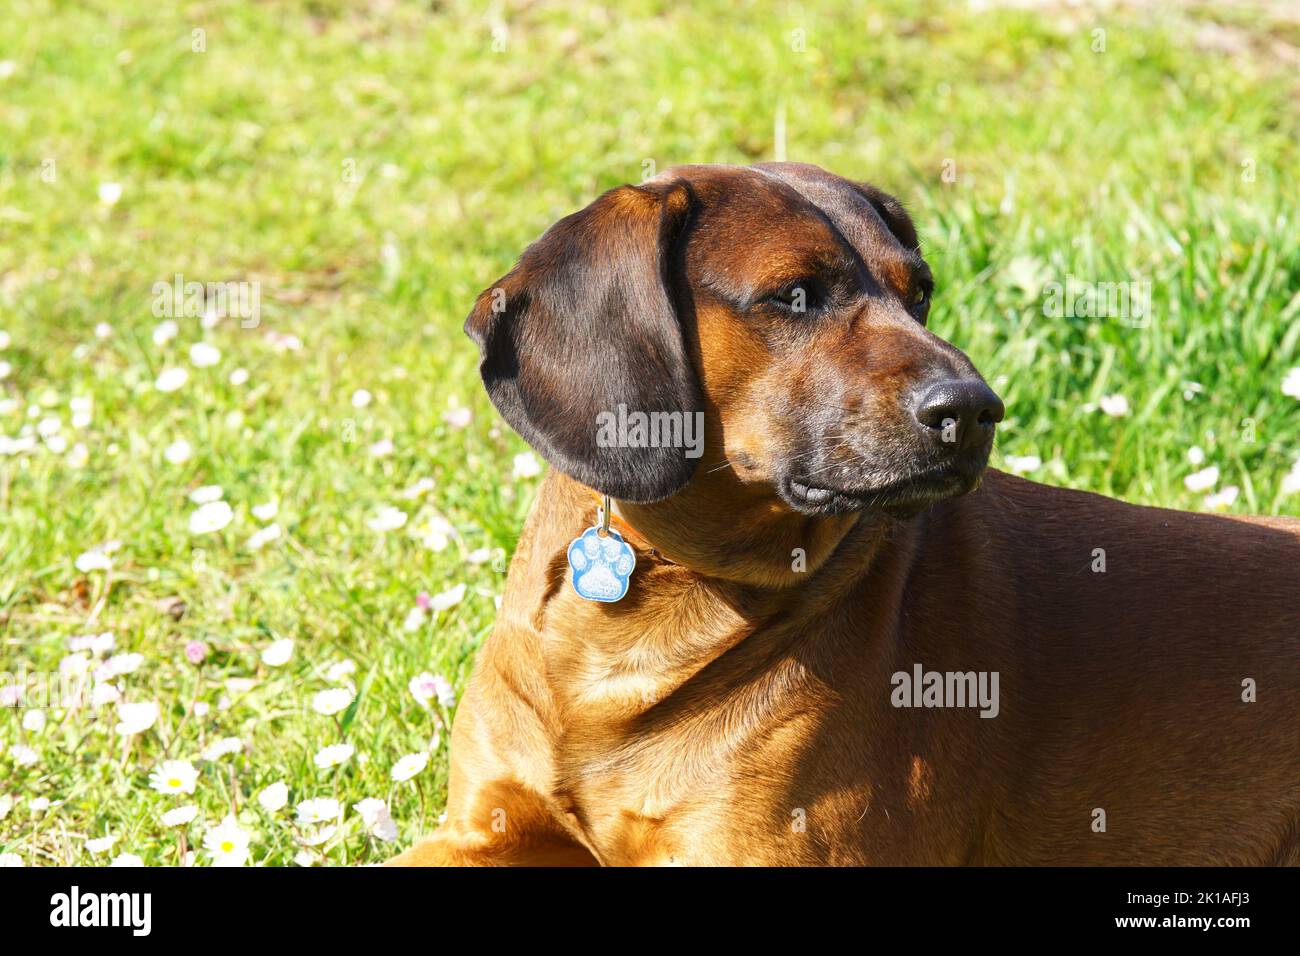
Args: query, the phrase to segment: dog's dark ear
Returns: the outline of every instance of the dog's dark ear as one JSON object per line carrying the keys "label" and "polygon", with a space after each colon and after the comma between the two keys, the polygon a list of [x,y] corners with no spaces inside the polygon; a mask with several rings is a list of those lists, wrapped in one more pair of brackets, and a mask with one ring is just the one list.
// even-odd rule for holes
{"label": "dog's dark ear", "polygon": [[675,493],[690,480],[696,464],[683,447],[608,447],[614,443],[598,440],[601,413],[618,416],[622,404],[628,413],[677,413],[694,423],[703,403],[677,311],[671,274],[674,249],[689,217],[693,198],[684,182],[667,182],[612,189],[583,210],[559,221],[526,250],[514,269],[479,296],[464,328],[481,349],[480,373],[491,400],[512,427],[557,469],[604,494],[631,502],[653,502]]}
{"label": "dog's dark ear", "polygon": [[919,250],[919,240],[913,222],[900,201],[892,196],[867,183],[854,183],[855,187],[865,196],[893,234],[904,248],[910,251]]}

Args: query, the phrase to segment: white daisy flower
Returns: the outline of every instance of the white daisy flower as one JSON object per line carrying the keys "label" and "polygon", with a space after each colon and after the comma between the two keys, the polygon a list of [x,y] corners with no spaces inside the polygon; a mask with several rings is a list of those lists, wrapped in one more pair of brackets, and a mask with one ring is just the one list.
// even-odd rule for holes
{"label": "white daisy flower", "polygon": [[97,192],[100,203],[106,206],[113,206],[119,201],[122,195],[123,189],[121,184],[114,182],[104,182],[99,184]]}
{"label": "white daisy flower", "polygon": [[432,478],[426,477],[420,479],[413,485],[401,492],[404,499],[411,500],[421,496],[432,490],[435,486],[435,482]]}
{"label": "white daisy flower", "polygon": [[403,624],[404,631],[414,631],[420,628],[426,622],[427,616],[423,608],[414,605],[408,612]]}
{"label": "white daisy flower", "polygon": [[124,852],[115,857],[109,865],[112,867],[144,867],[143,859],[137,855]]}
{"label": "white daisy flower", "polygon": [[156,346],[162,346],[176,337],[179,332],[179,325],[173,320],[169,319],[160,323],[153,329],[152,336],[152,340]]}
{"label": "white daisy flower", "polygon": [[241,367],[233,370],[229,376],[229,383],[235,386],[241,386],[249,382],[250,374],[247,369]]}
{"label": "white daisy flower", "polygon": [[1214,510],[1226,510],[1234,504],[1239,494],[1239,488],[1235,486],[1226,486],[1220,490],[1209,494],[1204,498],[1204,503],[1207,508]]}
{"label": "white daisy flower", "polygon": [[455,534],[454,526],[444,517],[438,514],[434,514],[424,521],[415,530],[416,536],[420,538],[423,545],[430,550],[441,553],[446,548]]}
{"label": "white daisy flower", "polygon": [[120,703],[116,706],[119,720],[115,728],[116,733],[125,736],[141,733],[149,729],[157,722],[160,712],[159,704],[153,701],[137,703]]}
{"label": "white daisy flower", "polygon": [[135,672],[144,663],[144,656],[139,653],[123,653],[108,658],[95,672],[96,679],[101,682],[110,681],[119,676]]}
{"label": "white daisy flower", "polygon": [[341,743],[324,747],[315,754],[314,759],[315,765],[321,769],[327,769],[339,766],[349,760],[353,755],[355,751],[352,745],[345,743]]}
{"label": "white daisy flower", "polygon": [[188,373],[184,368],[178,367],[165,368],[160,372],[155,382],[155,389],[160,392],[167,393],[175,392],[185,385],[188,380]]}
{"label": "white daisy flower", "polygon": [[437,693],[437,687],[436,678],[431,673],[426,671],[415,676],[408,683],[408,690],[422,706],[427,706]]}
{"label": "white daisy flower", "polygon": [[95,337],[102,340],[112,336],[112,329],[111,325],[105,322],[100,322],[95,325],[93,332]]}
{"label": "white daisy flower", "polygon": [[88,839],[85,842],[86,849],[93,854],[99,854],[107,852],[114,846],[117,841],[118,837],[110,834],[103,837]]}
{"label": "white daisy flower", "polygon": [[82,573],[89,573],[95,571],[106,571],[111,570],[112,566],[111,558],[100,550],[92,549],[81,554],[76,558],[74,564],[77,570]]}
{"label": "white daisy flower", "polygon": [[221,500],[223,497],[223,488],[219,485],[205,485],[197,488],[190,493],[189,499],[192,503],[201,505]]}
{"label": "white daisy flower", "polygon": [[270,501],[265,503],[253,506],[251,510],[254,517],[258,520],[264,522],[270,521],[278,515],[278,503],[275,501]]}
{"label": "white daisy flower", "polygon": [[1290,495],[1300,493],[1300,460],[1297,460],[1293,465],[1289,473],[1283,479],[1280,490],[1283,495]]}
{"label": "white daisy flower", "polygon": [[429,758],[427,753],[422,752],[405,755],[392,766],[390,773],[393,780],[399,782],[409,781],[426,768]]}
{"label": "white daisy flower", "polygon": [[360,409],[369,405],[372,400],[372,395],[367,389],[358,389],[351,395],[351,403],[354,408]]}
{"label": "white daisy flower", "polygon": [[1184,478],[1185,487],[1190,491],[1195,492],[1208,491],[1216,485],[1220,476],[1220,472],[1217,466],[1212,465],[1204,469],[1189,475]]}
{"label": "white daisy flower", "polygon": [[483,546],[468,553],[467,560],[470,564],[479,565],[488,562],[491,558],[491,549]]}
{"label": "white daisy flower", "polygon": [[8,754],[15,765],[20,767],[31,766],[37,763],[39,759],[37,752],[30,747],[22,744],[12,744],[9,748]]}
{"label": "white daisy flower", "polygon": [[316,713],[327,716],[332,716],[346,710],[353,701],[353,692],[345,688],[333,688],[316,693],[312,699],[312,708]]}
{"label": "white daisy flower", "polygon": [[164,826],[171,827],[185,826],[194,821],[198,815],[198,807],[194,805],[186,805],[172,809],[162,814],[161,821]]}
{"label": "white daisy flower", "polygon": [[304,828],[301,834],[295,838],[299,845],[309,847],[319,846],[327,842],[337,833],[338,826],[331,824]]}
{"label": "white daisy flower", "polygon": [[91,662],[89,656],[82,652],[65,655],[60,661],[59,670],[61,675],[71,677],[83,676],[91,671]]}
{"label": "white daisy flower", "polygon": [[342,808],[339,802],[332,798],[319,798],[302,801],[296,807],[298,825],[307,826],[338,821],[342,814]]}
{"label": "white daisy flower", "polygon": [[443,413],[442,417],[442,421],[454,430],[461,430],[465,428],[472,422],[473,416],[471,409],[464,407],[455,407]]}
{"label": "white daisy flower", "polygon": [[449,681],[444,677],[440,675],[435,675],[433,679],[434,689],[440,704],[446,708],[454,707],[456,703],[456,695],[454,689]]}
{"label": "white daisy flower", "polygon": [[281,537],[282,531],[278,523],[271,523],[250,536],[246,544],[249,551],[258,551],[267,544]]}
{"label": "white daisy flower", "polygon": [[367,452],[373,457],[379,458],[391,456],[395,450],[395,446],[391,439],[382,439],[370,445]]}
{"label": "white daisy flower", "polygon": [[405,525],[408,519],[407,514],[399,509],[390,506],[383,508],[367,522],[369,528],[374,531],[382,533],[399,529]]}
{"label": "white daisy flower", "polygon": [[541,473],[542,467],[535,455],[531,452],[524,452],[513,456],[512,479],[516,480],[533,478]]}
{"label": "white daisy flower", "polygon": [[197,368],[202,368],[214,366],[220,361],[221,354],[218,348],[206,342],[197,342],[190,347],[189,352],[190,363]]}
{"label": "white daisy flower", "polygon": [[49,809],[51,802],[49,798],[45,797],[35,797],[28,800],[29,809],[35,813],[43,813]]}
{"label": "white daisy flower", "polygon": [[1102,395],[1098,403],[1100,409],[1107,415],[1113,417],[1122,417],[1128,414],[1130,410],[1129,402],[1124,395]]}
{"label": "white daisy flower", "polygon": [[291,658],[294,648],[294,641],[288,637],[274,641],[263,650],[261,656],[262,663],[271,667],[278,667],[286,665]]}
{"label": "white daisy flower", "polygon": [[1281,385],[1281,389],[1284,395],[1300,400],[1300,367],[1296,367],[1289,370],[1286,374]]}
{"label": "white daisy flower", "polygon": [[203,842],[203,848],[212,856],[213,866],[228,867],[241,867],[247,862],[249,855],[249,834],[241,828],[233,815],[227,815],[218,826],[206,832]]}
{"label": "white daisy flower", "polygon": [[94,686],[91,695],[91,703],[93,707],[100,708],[121,702],[122,696],[120,689],[111,683],[99,683]]}
{"label": "white daisy flower", "polygon": [[69,406],[73,414],[71,420],[73,428],[83,429],[89,426],[93,419],[93,399],[86,396],[78,396],[70,399]]}
{"label": "white daisy flower", "polygon": [[1190,464],[1195,467],[1199,467],[1205,461],[1205,451],[1199,446],[1191,446],[1187,452],[1187,457]]}
{"label": "white daisy flower", "polygon": [[462,583],[431,597],[429,602],[431,611],[435,613],[449,609],[462,601],[466,592],[466,585]]}
{"label": "white daisy flower", "polygon": [[352,806],[361,817],[367,830],[374,836],[380,840],[389,841],[396,839],[398,832],[387,805],[384,801],[376,798],[365,798]]}
{"label": "white daisy flower", "polygon": [[332,665],[327,672],[327,677],[331,682],[338,683],[343,682],[356,671],[356,665],[354,661],[350,659],[346,659]]}
{"label": "white daisy flower", "polygon": [[192,534],[204,534],[219,531],[226,527],[233,518],[233,512],[229,504],[224,501],[215,501],[202,505],[189,516],[189,529]]}
{"label": "white daisy flower", "polygon": [[[113,650],[116,644],[115,637],[111,631],[107,631],[92,635],[86,635],[70,638],[68,642],[71,650],[80,652],[88,650],[97,655],[105,654]],[[116,542],[110,542],[100,548],[105,554],[115,549]]]}
{"label": "white daisy flower", "polygon": [[269,813],[274,813],[285,807],[288,801],[288,788],[284,782],[278,781],[262,789],[259,793],[257,799],[263,810]]}
{"label": "white daisy flower", "polygon": [[22,719],[22,726],[24,730],[33,733],[40,733],[46,727],[46,717],[43,711],[37,709],[33,709],[25,712]]}
{"label": "white daisy flower", "polygon": [[195,789],[199,773],[189,760],[165,760],[149,776],[150,785],[156,792],[168,794],[192,794]]}
{"label": "white daisy flower", "polygon": [[189,442],[183,439],[179,439],[174,441],[165,448],[164,453],[164,457],[167,462],[174,465],[184,464],[192,457],[192,447]]}
{"label": "white daisy flower", "polygon": [[1015,474],[1024,474],[1038,470],[1042,465],[1041,457],[1034,455],[1020,456],[1006,455],[1005,460],[1008,470]]}
{"label": "white daisy flower", "polygon": [[216,761],[226,756],[239,753],[243,750],[243,743],[240,737],[231,737],[219,738],[202,751],[201,758],[207,761]]}

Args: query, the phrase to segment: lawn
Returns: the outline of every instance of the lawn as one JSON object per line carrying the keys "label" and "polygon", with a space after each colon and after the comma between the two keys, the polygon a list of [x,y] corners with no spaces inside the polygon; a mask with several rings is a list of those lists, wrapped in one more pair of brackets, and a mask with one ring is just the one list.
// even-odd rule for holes
{"label": "lawn", "polygon": [[[1300,247],[1296,194],[1300,160],[1300,22],[1275,3],[1261,8],[1030,3],[852,4],[500,3],[490,17],[471,4],[430,2],[9,2],[0,23],[0,705],[0,860],[30,864],[352,864],[381,861],[436,825],[445,797],[448,725],[504,584],[504,566],[538,481],[539,463],[493,412],[476,381],[476,353],[459,329],[471,303],[549,223],[612,187],[683,162],[754,162],[782,154],[880,185],[910,205],[938,282],[931,327],[967,351],[1008,404],[995,463],[1039,480],[1180,508],[1300,515]],[[1147,315],[1051,308],[1053,289],[1092,288],[1127,282],[1150,295]],[[252,316],[161,291],[180,283],[234,283],[257,302]]]}

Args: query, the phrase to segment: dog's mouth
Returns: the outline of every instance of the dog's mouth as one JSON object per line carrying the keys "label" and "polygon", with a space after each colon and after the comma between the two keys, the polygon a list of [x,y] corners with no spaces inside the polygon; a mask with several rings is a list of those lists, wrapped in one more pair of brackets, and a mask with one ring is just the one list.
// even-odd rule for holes
{"label": "dog's mouth", "polygon": [[946,465],[929,469],[907,477],[861,488],[840,487],[818,482],[816,478],[787,477],[780,482],[779,491],[784,501],[797,511],[811,516],[827,516],[866,510],[877,510],[901,517],[910,516],[939,501],[971,491],[978,485],[981,469],[972,474],[951,465]]}

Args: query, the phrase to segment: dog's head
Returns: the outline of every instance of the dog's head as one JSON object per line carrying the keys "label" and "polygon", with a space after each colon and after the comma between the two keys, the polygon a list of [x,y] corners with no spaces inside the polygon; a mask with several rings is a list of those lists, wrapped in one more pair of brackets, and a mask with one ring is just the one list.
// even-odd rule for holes
{"label": "dog's head", "polygon": [[621,186],[552,226],[505,277],[480,295],[465,328],[481,348],[481,374],[491,399],[509,423],[555,467],[602,493],[629,502],[652,502],[677,493],[691,481],[701,454],[689,445],[695,421],[706,421],[707,461],[721,461],[745,484],[767,488],[790,508],[808,515],[827,515],[872,508],[904,513],[975,487],[985,466],[1003,406],[964,354],[925,329],[934,280],[918,249],[916,231],[897,199],[802,163],[678,167],[638,187]]}

